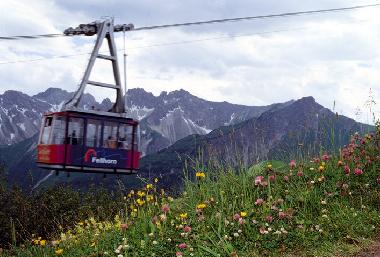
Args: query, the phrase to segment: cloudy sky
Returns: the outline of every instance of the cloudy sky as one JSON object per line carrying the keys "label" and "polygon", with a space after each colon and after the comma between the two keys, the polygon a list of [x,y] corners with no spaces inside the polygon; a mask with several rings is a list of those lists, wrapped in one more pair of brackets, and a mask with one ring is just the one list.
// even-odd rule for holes
{"label": "cloudy sky", "polygon": [[[353,11],[208,25],[135,32],[127,33],[127,72],[129,88],[140,87],[157,95],[162,91],[170,91],[182,88],[199,97],[214,101],[224,101],[248,105],[262,105],[296,99],[311,95],[324,106],[333,109],[338,112],[364,122],[370,122],[367,103],[370,95],[377,104],[371,108],[380,114],[380,32],[380,6]],[[26,35],[58,33],[69,27],[99,19],[103,16],[115,17],[115,23],[132,23],[137,27],[205,20],[343,7],[379,3],[375,0],[210,0],[160,0],[106,0],[27,0],[0,0],[0,36]],[[59,37],[61,38],[9,41],[0,41],[0,94],[7,90],[14,89],[32,95],[52,87],[59,87],[72,92],[76,89],[84,70],[96,37]],[[103,62],[95,66],[93,79],[109,82],[111,69]],[[123,33],[117,33],[117,41],[120,58],[123,52]],[[111,93],[90,88],[90,92],[100,98]],[[65,58],[53,58],[61,55],[71,55]]]}

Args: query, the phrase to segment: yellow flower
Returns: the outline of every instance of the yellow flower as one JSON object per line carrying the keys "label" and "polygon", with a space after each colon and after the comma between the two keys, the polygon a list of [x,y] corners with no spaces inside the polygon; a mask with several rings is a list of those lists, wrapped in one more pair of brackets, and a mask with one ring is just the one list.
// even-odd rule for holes
{"label": "yellow flower", "polygon": [[180,216],[180,218],[185,219],[189,216],[188,215],[187,213],[181,213]]}
{"label": "yellow flower", "polygon": [[158,183],[159,179],[158,181],[158,178],[155,178],[154,181],[156,183]]}
{"label": "yellow flower", "polygon": [[63,249],[60,248],[56,250],[55,253],[58,257],[59,256],[63,253]]}
{"label": "yellow flower", "polygon": [[196,172],[196,177],[199,178],[205,178],[205,173],[200,171],[201,172]]}
{"label": "yellow flower", "polygon": [[153,187],[153,185],[151,184],[147,184],[146,187],[146,189],[152,189]]}
{"label": "yellow flower", "polygon": [[267,167],[268,169],[272,169],[273,165],[272,167],[272,164],[268,164]]}
{"label": "yellow flower", "polygon": [[145,204],[145,201],[139,198],[137,200],[138,205],[141,206]]}
{"label": "yellow flower", "polygon": [[96,245],[95,241],[94,243],[93,241],[90,246],[93,247]]}
{"label": "yellow flower", "polygon": [[155,198],[151,195],[147,195],[147,197],[146,198],[148,202],[151,201],[155,200],[153,199]]}
{"label": "yellow flower", "polygon": [[205,209],[206,208],[206,204],[202,203],[197,205],[197,209]]}
{"label": "yellow flower", "polygon": [[321,171],[321,172],[325,170],[325,167],[322,165],[319,166],[319,171]]}
{"label": "yellow flower", "polygon": [[46,244],[46,240],[41,240],[40,243],[41,246],[45,246]]}
{"label": "yellow flower", "polygon": [[138,196],[142,197],[145,196],[145,192],[139,191],[137,192]]}
{"label": "yellow flower", "polygon": [[247,216],[247,212],[240,212],[240,216],[242,217],[246,217]]}
{"label": "yellow flower", "polygon": [[83,222],[79,222],[78,224],[79,226],[83,226],[85,224]]}

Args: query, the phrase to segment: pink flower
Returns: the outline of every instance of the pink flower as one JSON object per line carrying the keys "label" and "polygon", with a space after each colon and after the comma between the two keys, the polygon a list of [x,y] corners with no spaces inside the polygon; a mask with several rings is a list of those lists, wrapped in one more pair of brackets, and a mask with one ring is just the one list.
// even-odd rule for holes
{"label": "pink flower", "polygon": [[349,174],[350,172],[350,168],[347,164],[346,166],[345,164],[344,169],[345,174]]}
{"label": "pink flower", "polygon": [[242,225],[246,222],[245,221],[243,218],[240,218],[238,221],[239,224]]}
{"label": "pink flower", "polygon": [[296,167],[296,161],[295,160],[291,160],[289,164],[290,168],[293,169]]}
{"label": "pink flower", "polygon": [[128,228],[128,224],[124,223],[121,223],[120,226],[121,231],[122,230],[126,230]]}
{"label": "pink flower", "polygon": [[266,229],[265,227],[260,227],[259,231],[260,231],[261,234],[268,234],[269,233]]}
{"label": "pink flower", "polygon": [[169,212],[170,209],[168,204],[164,204],[162,207],[162,211],[165,213]]}
{"label": "pink flower", "polygon": [[191,232],[191,227],[190,226],[186,226],[183,228],[184,232],[188,233]]}
{"label": "pink flower", "polygon": [[233,215],[234,220],[238,221],[241,217],[237,212],[234,216]]}
{"label": "pink flower", "polygon": [[358,176],[363,174],[363,170],[359,168],[355,168],[354,173],[354,174]]}
{"label": "pink flower", "polygon": [[269,214],[266,218],[267,223],[268,222],[272,222],[273,221],[273,217],[270,215]]}
{"label": "pink flower", "polygon": [[255,183],[256,187],[257,185],[261,185],[264,179],[264,177],[262,176],[257,176],[255,179]]}
{"label": "pink flower", "polygon": [[260,198],[256,200],[255,205],[261,206],[264,202],[264,200]]}
{"label": "pink flower", "polygon": [[176,252],[176,257],[182,257],[183,255],[183,253],[181,252]]}
{"label": "pink flower", "polygon": [[380,184],[380,177],[377,178],[377,183]]}
{"label": "pink flower", "polygon": [[289,181],[289,177],[288,176],[284,176],[284,178],[283,178],[285,182],[288,182]]}
{"label": "pink flower", "polygon": [[324,154],[322,157],[323,162],[324,161],[328,161],[330,157],[329,156],[328,154]]}
{"label": "pink flower", "polygon": [[302,175],[303,177],[303,172],[301,170],[297,172],[297,176],[301,177]]}
{"label": "pink flower", "polygon": [[278,213],[279,217],[279,219],[283,219],[287,216],[286,215],[285,213],[281,211],[281,212]]}
{"label": "pink flower", "polygon": [[187,244],[186,243],[182,243],[177,246],[181,249],[186,249],[187,248]]}
{"label": "pink flower", "polygon": [[158,217],[156,216],[155,215],[152,219],[152,223],[155,225],[156,225],[158,221]]}
{"label": "pink flower", "polygon": [[274,175],[270,175],[269,178],[270,182],[274,182],[275,180],[275,176]]}

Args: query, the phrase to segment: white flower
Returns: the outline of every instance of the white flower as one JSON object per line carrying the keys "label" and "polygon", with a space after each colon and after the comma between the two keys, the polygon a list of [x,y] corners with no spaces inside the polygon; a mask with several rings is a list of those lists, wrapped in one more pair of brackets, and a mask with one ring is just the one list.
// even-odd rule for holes
{"label": "white flower", "polygon": [[158,243],[158,242],[154,240],[152,243],[153,245],[157,245]]}
{"label": "white flower", "polygon": [[239,237],[239,234],[235,232],[233,235],[235,237]]}

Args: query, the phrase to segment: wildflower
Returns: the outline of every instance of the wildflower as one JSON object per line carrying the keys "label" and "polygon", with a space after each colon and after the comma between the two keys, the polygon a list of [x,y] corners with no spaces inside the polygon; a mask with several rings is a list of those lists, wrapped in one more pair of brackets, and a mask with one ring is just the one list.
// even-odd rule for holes
{"label": "wildflower", "polygon": [[284,176],[284,178],[283,178],[285,182],[288,182],[289,181],[289,177],[288,176]]}
{"label": "wildflower", "polygon": [[170,209],[168,204],[164,204],[161,209],[164,213],[168,213]]}
{"label": "wildflower", "polygon": [[152,189],[153,187],[153,185],[151,184],[147,184],[146,187],[146,189]]}
{"label": "wildflower", "polygon": [[314,168],[312,167],[309,168],[310,171],[314,171]]}
{"label": "wildflower", "polygon": [[153,241],[152,242],[153,245],[157,245],[159,243],[155,240]]}
{"label": "wildflower", "polygon": [[303,173],[300,169],[297,173],[297,176],[301,177],[302,175],[303,177]]}
{"label": "wildflower", "polygon": [[124,223],[121,223],[120,226],[121,231],[122,230],[126,230],[128,228],[128,224]]}
{"label": "wildflower", "polygon": [[359,168],[357,168],[354,170],[354,174],[358,176],[363,174],[363,170]]}
{"label": "wildflower", "polygon": [[234,220],[238,221],[241,217],[237,212],[233,217]]}
{"label": "wildflower", "polygon": [[273,168],[272,164],[269,163],[267,166],[268,171],[269,170],[272,170],[272,166]]}
{"label": "wildflower", "polygon": [[330,158],[328,154],[325,154],[322,156],[322,160],[326,161],[330,160],[328,159]]}
{"label": "wildflower", "polygon": [[259,231],[261,235],[262,234],[268,234],[269,233],[266,229],[265,227],[260,227]]}
{"label": "wildflower", "polygon": [[262,176],[257,176],[255,179],[255,183],[256,187],[257,185],[261,185],[264,179],[264,177]]}
{"label": "wildflower", "polygon": [[345,164],[344,169],[345,174],[347,174],[347,176],[350,172],[350,168],[347,164],[346,166]]}
{"label": "wildflower", "polygon": [[240,218],[238,221],[239,224],[242,225],[246,222],[245,221],[243,218]]}
{"label": "wildflower", "polygon": [[183,255],[183,253],[181,252],[176,252],[176,257],[182,257]]}
{"label": "wildflower", "polygon": [[56,250],[55,249],[55,254],[58,256],[62,255],[63,251],[64,250],[60,248]]}
{"label": "wildflower", "polygon": [[40,243],[41,246],[45,246],[46,244],[46,240],[41,240]]}
{"label": "wildflower", "polygon": [[380,177],[377,178],[377,183],[380,184]]}
{"label": "wildflower", "polygon": [[273,221],[273,217],[270,215],[269,214],[266,218],[267,223],[268,222],[272,222]]}
{"label": "wildflower", "polygon": [[326,177],[322,176],[318,178],[318,181],[321,182],[325,180],[325,178]]}
{"label": "wildflower", "polygon": [[165,214],[161,214],[160,216],[160,220],[163,222],[167,220],[167,218]]}
{"label": "wildflower", "polygon": [[322,172],[325,170],[325,166],[321,165],[320,165],[318,169],[321,173]]}
{"label": "wildflower", "polygon": [[198,172],[196,172],[196,177],[199,178],[205,178],[205,173],[200,171]]}
{"label": "wildflower", "polygon": [[321,204],[324,205],[328,204],[327,203],[325,200],[321,200]]}
{"label": "wildflower", "polygon": [[296,161],[295,160],[291,160],[289,164],[290,168],[293,169],[296,167]]}
{"label": "wildflower", "polygon": [[182,243],[177,246],[181,249],[186,249],[187,248],[187,244],[186,243]]}
{"label": "wildflower", "polygon": [[192,229],[191,228],[190,226],[186,226],[183,228],[184,232],[189,233],[190,233]]}
{"label": "wildflower", "polygon": [[158,181],[158,178],[154,178],[154,183],[158,183],[159,179]]}
{"label": "wildflower", "polygon": [[342,167],[344,165],[343,161],[339,160],[338,163],[338,167]]}
{"label": "wildflower", "polygon": [[145,196],[145,192],[141,191],[139,191],[137,192],[138,196],[143,197]]}
{"label": "wildflower", "polygon": [[139,198],[138,198],[136,202],[137,202],[139,206],[141,206],[145,204],[145,201]]}
{"label": "wildflower", "polygon": [[197,205],[197,209],[202,210],[206,208],[206,204],[205,203],[201,203]]}
{"label": "wildflower", "polygon": [[146,200],[147,198],[148,203],[149,202],[154,200],[154,197],[151,195],[147,195]]}
{"label": "wildflower", "polygon": [[235,237],[239,237],[239,233],[236,233],[236,232],[232,235]]}
{"label": "wildflower", "polygon": [[278,213],[279,219],[284,219],[286,216],[287,215],[283,212],[281,211]]}
{"label": "wildflower", "polygon": [[247,212],[240,212],[240,216],[244,218],[245,217],[247,216]]}
{"label": "wildflower", "polygon": [[188,216],[188,214],[186,213],[181,213],[180,216],[181,219],[186,219]]}
{"label": "wildflower", "polygon": [[328,218],[329,217],[325,214],[321,216],[324,218]]}
{"label": "wildflower", "polygon": [[269,177],[269,181],[272,182],[274,182],[276,177],[274,175],[270,175]]}

